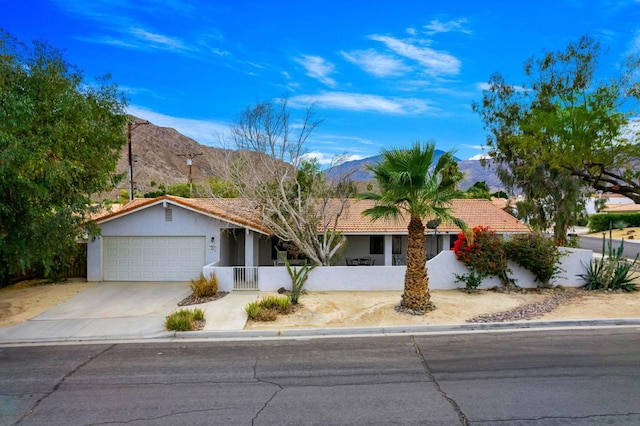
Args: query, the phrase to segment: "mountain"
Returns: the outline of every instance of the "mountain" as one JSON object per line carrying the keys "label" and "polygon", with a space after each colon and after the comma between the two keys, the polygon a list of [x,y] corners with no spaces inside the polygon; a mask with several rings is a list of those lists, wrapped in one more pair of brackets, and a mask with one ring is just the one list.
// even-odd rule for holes
{"label": "mountain", "polygon": [[[166,186],[189,182],[189,167],[187,163],[187,156],[192,157],[192,182],[199,182],[212,177],[225,177],[226,165],[238,155],[237,151],[203,145],[172,128],[162,127],[149,123],[132,128],[131,147],[134,158],[133,167],[134,185],[138,194],[154,191],[161,183]],[[367,182],[373,179],[370,173],[364,169],[366,164],[374,164],[382,158],[378,155],[359,160],[349,161],[328,169],[325,172],[329,178],[336,179],[347,174],[363,191]],[[468,176],[462,181],[461,189],[466,189],[476,182],[484,180],[492,190],[502,189],[502,185],[492,169],[484,169],[478,160],[458,160],[461,169]],[[121,190],[129,191],[128,162],[128,144],[122,148],[120,160],[117,165],[116,172],[125,176],[113,191],[101,194],[99,198],[117,199]],[[435,150],[437,160],[445,151]],[[150,185],[154,182],[155,186]]]}
{"label": "mountain", "polygon": [[[189,169],[186,156],[192,156],[192,182],[202,181],[212,176],[222,176],[224,172],[221,168],[234,153],[230,150],[205,146],[171,128],[157,126],[151,123],[133,127],[131,141],[132,153],[134,157],[133,168],[134,185],[137,193],[142,194],[155,190],[159,184],[169,185],[189,182]],[[125,176],[115,190],[100,195],[107,198],[116,199],[120,190],[129,190],[128,161],[128,145],[124,145],[116,169],[117,174],[122,172]],[[153,181],[156,185],[152,186]]]}
{"label": "mountain", "polygon": [[[458,163],[460,170],[466,174],[459,187],[463,190],[466,190],[476,182],[481,181],[485,181],[492,191],[499,190],[504,187],[498,178],[495,172],[495,167],[491,160],[487,160],[486,166],[482,165],[480,160],[462,160],[455,158]],[[377,163],[381,160],[381,155],[379,155],[357,160],[349,161],[330,168],[324,171],[329,179],[336,180],[342,177],[348,177],[352,180],[357,182],[362,181],[369,181],[373,180],[372,174],[364,168],[365,166]],[[435,162],[445,152],[437,149],[435,152]]]}

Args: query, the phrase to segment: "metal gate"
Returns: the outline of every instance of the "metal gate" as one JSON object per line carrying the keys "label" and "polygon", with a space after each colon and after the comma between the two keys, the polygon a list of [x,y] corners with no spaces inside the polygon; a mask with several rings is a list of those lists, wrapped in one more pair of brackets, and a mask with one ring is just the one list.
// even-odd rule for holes
{"label": "metal gate", "polygon": [[234,285],[234,290],[257,291],[259,290],[259,267],[233,267]]}

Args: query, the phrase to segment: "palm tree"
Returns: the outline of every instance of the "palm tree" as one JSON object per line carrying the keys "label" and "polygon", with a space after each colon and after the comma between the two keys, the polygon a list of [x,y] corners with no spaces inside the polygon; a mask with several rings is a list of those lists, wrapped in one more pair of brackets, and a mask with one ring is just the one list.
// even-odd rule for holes
{"label": "palm tree", "polygon": [[443,154],[433,167],[435,145],[416,142],[410,149],[383,149],[381,162],[367,167],[373,174],[378,184],[380,193],[371,193],[361,194],[359,198],[373,200],[377,203],[374,207],[366,209],[363,213],[375,220],[382,218],[396,218],[409,216],[408,233],[407,264],[404,283],[404,291],[400,305],[416,312],[423,313],[434,308],[430,300],[426,262],[425,229],[424,220],[430,219],[449,220],[462,229],[466,229],[464,222],[450,214],[450,203],[456,194],[456,186],[463,176],[459,169],[451,151]]}

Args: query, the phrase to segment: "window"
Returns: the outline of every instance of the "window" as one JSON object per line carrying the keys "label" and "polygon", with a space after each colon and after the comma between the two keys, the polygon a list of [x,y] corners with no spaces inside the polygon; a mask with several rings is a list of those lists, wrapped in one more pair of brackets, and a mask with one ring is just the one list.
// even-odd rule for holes
{"label": "window", "polygon": [[392,241],[392,254],[401,254],[402,252],[402,236],[398,235],[394,235]]}
{"label": "window", "polygon": [[167,207],[166,209],[165,207],[165,221],[172,221],[172,211],[171,207]]}
{"label": "window", "polygon": [[370,254],[384,254],[384,236],[370,236]]}

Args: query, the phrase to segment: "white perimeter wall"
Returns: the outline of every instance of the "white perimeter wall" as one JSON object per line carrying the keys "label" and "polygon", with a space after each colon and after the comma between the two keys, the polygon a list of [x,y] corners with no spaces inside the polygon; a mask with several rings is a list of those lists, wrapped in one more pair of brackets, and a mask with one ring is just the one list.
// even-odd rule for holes
{"label": "white perimeter wall", "polygon": [[[310,291],[368,291],[403,290],[406,266],[332,266],[330,267],[317,267],[311,271],[304,288]],[[457,283],[455,275],[461,275],[469,273],[463,263],[457,260],[453,251],[444,251],[427,262],[430,289],[441,290],[464,288],[464,283]],[[568,287],[581,287],[587,282],[578,276],[584,273],[593,255],[591,250],[561,248],[563,255],[560,266],[564,270],[551,283]],[[261,291],[276,291],[282,287],[291,290],[291,281],[285,267],[259,267],[259,285]],[[220,291],[233,291],[233,268],[208,265],[202,269],[206,277],[214,273],[218,276]],[[513,271],[510,275],[519,287],[532,288],[537,286],[532,273],[511,262],[508,267]],[[502,285],[497,277],[490,277],[483,281],[481,288],[490,288]]]}

